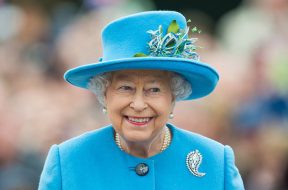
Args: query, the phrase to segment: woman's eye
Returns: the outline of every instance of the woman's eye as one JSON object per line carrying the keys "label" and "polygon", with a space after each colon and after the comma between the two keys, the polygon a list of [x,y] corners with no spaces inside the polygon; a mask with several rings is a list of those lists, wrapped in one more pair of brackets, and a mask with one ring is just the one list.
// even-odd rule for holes
{"label": "woman's eye", "polygon": [[160,88],[150,88],[149,91],[153,93],[155,93],[160,92]]}
{"label": "woman's eye", "polygon": [[128,91],[133,90],[133,88],[129,86],[123,86],[119,87],[119,90],[124,91]]}

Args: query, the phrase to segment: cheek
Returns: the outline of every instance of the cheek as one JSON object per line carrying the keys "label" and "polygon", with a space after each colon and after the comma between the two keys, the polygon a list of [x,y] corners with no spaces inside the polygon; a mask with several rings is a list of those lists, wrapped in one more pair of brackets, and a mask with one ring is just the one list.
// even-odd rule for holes
{"label": "cheek", "polygon": [[172,111],[173,109],[172,98],[168,97],[160,100],[160,99],[155,102],[154,105],[153,109],[154,109],[158,116],[158,117],[155,122],[162,122],[166,123],[168,119],[169,115]]}
{"label": "cheek", "polygon": [[106,93],[105,102],[106,102],[107,114],[108,117],[113,124],[119,123],[121,110],[121,101],[117,101],[117,99],[109,89],[108,89]]}
{"label": "cheek", "polygon": [[109,119],[114,126],[119,128],[121,125],[124,119],[122,114],[123,112],[126,108],[128,104],[127,96],[120,96],[108,89],[106,93],[106,99],[105,97],[107,111],[107,115]]}

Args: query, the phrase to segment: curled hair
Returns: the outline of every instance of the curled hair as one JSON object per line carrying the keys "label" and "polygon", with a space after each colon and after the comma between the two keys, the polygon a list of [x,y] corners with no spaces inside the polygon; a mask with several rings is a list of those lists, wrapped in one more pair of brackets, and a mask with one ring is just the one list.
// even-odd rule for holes
{"label": "curled hair", "polygon": [[88,89],[92,91],[97,97],[98,100],[104,107],[105,103],[105,96],[106,88],[110,85],[112,77],[112,73],[111,72],[107,72],[100,75],[94,76],[94,77],[90,79],[90,81],[88,85]]}
{"label": "curled hair", "polygon": [[[97,97],[99,102],[104,106],[105,104],[105,96],[106,88],[110,85],[112,77],[112,73],[111,72],[107,72],[100,75],[98,75],[90,79],[90,81],[88,85],[88,89],[92,91]],[[170,82],[172,94],[176,101],[182,100],[188,97],[192,92],[192,88],[189,82],[186,80],[180,75],[176,73],[172,72],[171,73],[170,77],[171,77]]]}
{"label": "curled hair", "polygon": [[180,75],[176,73],[172,72],[171,77],[171,87],[172,93],[174,96],[176,101],[182,100],[188,97],[192,92],[192,88],[189,82],[184,78]]}

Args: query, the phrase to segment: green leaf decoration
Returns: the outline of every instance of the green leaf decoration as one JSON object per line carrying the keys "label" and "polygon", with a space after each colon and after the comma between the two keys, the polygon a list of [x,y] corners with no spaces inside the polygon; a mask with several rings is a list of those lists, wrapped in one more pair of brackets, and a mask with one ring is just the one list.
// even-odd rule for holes
{"label": "green leaf decoration", "polygon": [[168,42],[169,43],[165,46],[170,47],[171,47],[175,46],[176,42],[175,40]]}
{"label": "green leaf decoration", "polygon": [[191,31],[194,33],[198,32],[196,33],[200,34],[202,31],[197,28],[198,27],[193,27]]}
{"label": "green leaf decoration", "polygon": [[133,57],[146,57],[149,56],[141,52],[136,53]]}
{"label": "green leaf decoration", "polygon": [[179,53],[181,53],[185,50],[184,49],[186,42],[184,41],[179,45],[178,49]]}
{"label": "green leaf decoration", "polygon": [[168,28],[167,33],[168,33],[172,32],[176,34],[176,32],[177,34],[179,30],[179,26],[176,21],[177,20],[173,20],[170,24]]}
{"label": "green leaf decoration", "polygon": [[[192,31],[194,33],[201,33],[201,29],[200,31],[196,26],[189,31],[189,27],[185,27],[181,30],[176,20],[172,20],[167,29],[167,32],[163,31],[162,25],[159,25],[158,30],[150,30],[146,32],[151,35],[151,40],[147,43],[149,47],[148,55],[141,52],[136,53],[133,57],[145,57],[149,56],[154,57],[171,57],[184,58],[191,59],[199,61],[199,56],[196,50],[201,47],[194,45],[198,38],[189,38],[188,33]],[[191,22],[190,18],[187,23]]]}
{"label": "green leaf decoration", "polygon": [[161,33],[162,34],[163,33],[163,29],[161,24],[159,27],[160,34]]}
{"label": "green leaf decoration", "polygon": [[181,29],[179,29],[180,37],[181,39],[185,34],[185,30]]}
{"label": "green leaf decoration", "polygon": [[191,31],[194,33],[198,31],[197,27],[193,27]]}

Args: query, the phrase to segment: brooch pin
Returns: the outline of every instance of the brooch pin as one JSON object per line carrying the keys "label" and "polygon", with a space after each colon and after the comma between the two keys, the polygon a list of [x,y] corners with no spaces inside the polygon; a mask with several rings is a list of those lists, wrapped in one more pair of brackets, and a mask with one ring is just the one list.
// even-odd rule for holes
{"label": "brooch pin", "polygon": [[197,149],[189,153],[188,154],[186,160],[186,164],[190,172],[197,177],[202,177],[206,175],[206,173],[202,173],[198,171],[199,167],[202,162],[202,156],[200,152]]}

